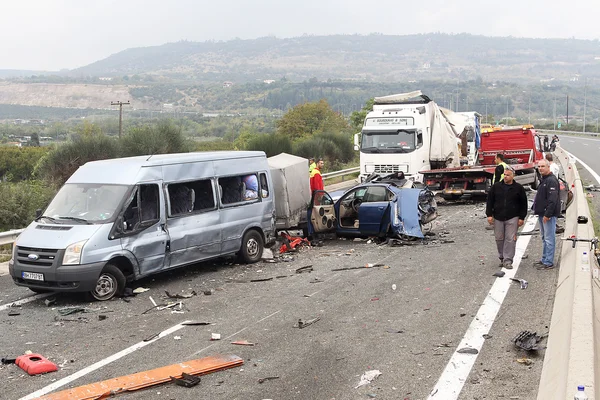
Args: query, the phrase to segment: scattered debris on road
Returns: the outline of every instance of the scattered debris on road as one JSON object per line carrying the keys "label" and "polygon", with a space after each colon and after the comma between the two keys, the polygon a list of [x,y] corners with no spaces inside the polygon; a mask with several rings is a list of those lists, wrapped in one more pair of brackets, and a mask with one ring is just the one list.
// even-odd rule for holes
{"label": "scattered debris on road", "polygon": [[251,346],[255,346],[255,343],[248,342],[247,340],[241,340],[232,342],[230,343],[236,345]]}
{"label": "scattered debris on road", "polygon": [[457,350],[457,353],[466,354],[471,354],[475,355],[479,353],[479,352],[477,349],[468,347],[467,347]]}
{"label": "scattered debris on road", "polygon": [[536,332],[532,332],[527,330],[521,332],[513,339],[513,343],[518,347],[524,350],[529,351],[535,351],[539,350],[538,343],[543,339]]}
{"label": "scattered debris on road", "polygon": [[279,376],[272,376],[268,377],[260,378],[258,381],[259,384],[261,384],[269,380],[279,379]]}
{"label": "scattered debris on road", "polygon": [[221,335],[218,333],[212,333],[211,336],[211,341],[214,341],[221,340]]}
{"label": "scattered debris on road", "polygon": [[23,370],[30,375],[37,375],[56,371],[58,370],[58,366],[41,355],[33,353],[23,355],[16,358],[15,363],[18,366]]}
{"label": "scattered debris on road", "polygon": [[183,371],[181,378],[176,377],[172,376],[170,377],[171,381],[175,383],[176,385],[181,386],[188,388],[195,386],[200,383],[201,379],[199,376],[196,376],[188,374],[184,372]]}
{"label": "scattered debris on road", "polygon": [[298,323],[293,326],[302,329],[312,324],[313,324],[321,319],[320,317],[314,317],[316,318],[308,319],[309,320],[298,319]]}
{"label": "scattered debris on road", "polygon": [[140,294],[146,292],[150,290],[149,288],[138,287],[131,292],[134,294]]}
{"label": "scattered debris on road", "polygon": [[346,267],[333,269],[330,271],[335,271],[354,270],[358,269],[375,268],[382,267],[386,269],[390,267],[381,263],[368,263],[364,266],[354,267]]}
{"label": "scattered debris on road", "polygon": [[363,373],[357,386],[353,387],[356,389],[362,386],[366,385],[370,383],[383,373],[378,370],[370,370]]}
{"label": "scattered debris on road", "polygon": [[312,265],[306,265],[308,266],[301,267],[296,269],[296,273],[299,274],[306,272],[311,272],[314,270]]}
{"label": "scattered debris on road", "polygon": [[516,360],[517,362],[528,366],[534,363],[532,359],[527,358],[523,357]]}
{"label": "scattered debris on road", "polygon": [[174,293],[176,294],[171,294],[169,291],[165,290],[165,294],[166,294],[168,298],[183,299],[191,298],[192,297],[197,295],[197,293],[196,292],[192,290],[190,293],[184,294]]}
{"label": "scattered debris on road", "polygon": [[493,276],[498,277],[503,277],[505,276],[505,272],[503,271],[497,271],[497,272],[493,274]]}
{"label": "scattered debris on road", "polygon": [[521,283],[520,284],[520,288],[523,289],[527,289],[528,285],[528,281],[524,280],[526,279],[513,278],[509,278],[513,281]]}
{"label": "scattered debris on road", "polygon": [[203,326],[212,324],[210,322],[196,321],[186,321],[182,323],[182,325],[187,326]]}
{"label": "scattered debris on road", "polygon": [[49,298],[44,300],[45,305],[48,307],[49,307],[53,306],[56,302],[56,298],[54,296],[53,298]]}
{"label": "scattered debris on road", "polygon": [[15,310],[11,310],[8,312],[8,316],[17,316],[21,314],[19,311]]}

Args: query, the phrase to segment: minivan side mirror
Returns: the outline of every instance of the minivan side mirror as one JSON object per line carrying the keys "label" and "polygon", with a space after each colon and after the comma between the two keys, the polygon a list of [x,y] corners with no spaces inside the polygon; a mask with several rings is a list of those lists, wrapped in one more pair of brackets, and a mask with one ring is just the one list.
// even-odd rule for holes
{"label": "minivan side mirror", "polygon": [[36,209],[35,214],[36,219],[40,217],[41,215],[42,217],[42,209]]}

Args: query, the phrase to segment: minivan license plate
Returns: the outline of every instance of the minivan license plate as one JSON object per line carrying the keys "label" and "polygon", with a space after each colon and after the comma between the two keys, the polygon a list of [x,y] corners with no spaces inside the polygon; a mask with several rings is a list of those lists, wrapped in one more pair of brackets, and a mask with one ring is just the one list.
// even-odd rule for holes
{"label": "minivan license plate", "polygon": [[44,281],[44,275],[40,273],[22,272],[22,278],[25,279],[33,280]]}

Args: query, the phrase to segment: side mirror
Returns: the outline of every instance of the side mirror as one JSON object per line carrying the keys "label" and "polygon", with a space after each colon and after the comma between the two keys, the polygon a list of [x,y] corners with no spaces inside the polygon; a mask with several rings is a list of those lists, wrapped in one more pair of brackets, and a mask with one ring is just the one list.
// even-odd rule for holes
{"label": "side mirror", "polygon": [[354,147],[354,151],[358,151],[359,150],[359,146],[355,144]]}
{"label": "side mirror", "polygon": [[356,133],[355,135],[354,133],[354,149],[355,151],[359,150],[359,137],[360,133]]}
{"label": "side mirror", "polygon": [[42,209],[36,209],[35,214],[36,219],[40,217],[42,214]]}

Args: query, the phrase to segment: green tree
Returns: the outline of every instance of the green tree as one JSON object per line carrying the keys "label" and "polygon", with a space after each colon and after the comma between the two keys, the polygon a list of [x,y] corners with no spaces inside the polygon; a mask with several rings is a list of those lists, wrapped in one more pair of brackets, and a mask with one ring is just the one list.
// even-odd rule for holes
{"label": "green tree", "polygon": [[348,131],[350,127],[347,122],[341,114],[335,112],[329,105],[326,100],[323,99],[313,103],[304,103],[291,108],[281,119],[277,121],[277,133],[288,136],[290,139],[294,140],[319,133],[328,132],[341,132]]}
{"label": "green tree", "polygon": [[121,150],[119,155],[125,157],[130,156],[159,154],[189,152],[191,149],[191,143],[183,136],[181,128],[170,120],[162,120],[156,125],[145,125],[140,127],[132,128],[120,141]]}
{"label": "green tree", "polygon": [[277,134],[258,134],[252,136],[248,142],[245,150],[264,151],[268,157],[274,156],[284,152],[291,154],[293,149],[292,146],[292,142],[288,136]]}
{"label": "green tree", "polygon": [[28,225],[35,217],[35,210],[45,208],[49,203],[55,192],[54,188],[39,181],[24,181],[16,183],[9,183],[5,182],[0,184],[0,197],[2,200],[0,203],[0,231],[6,231],[12,229],[19,229]]}

